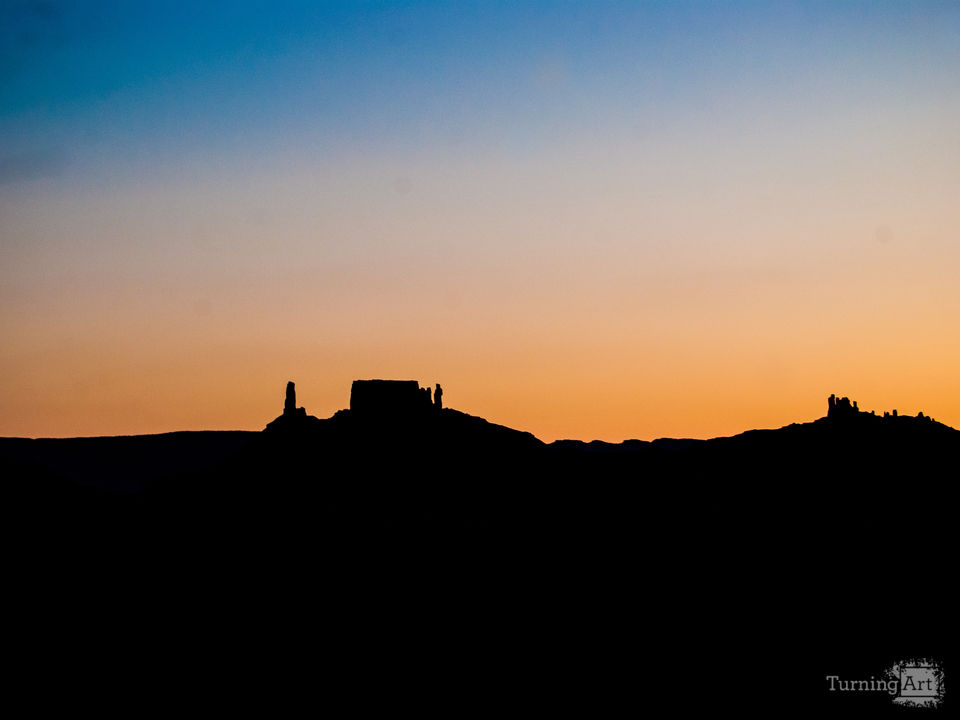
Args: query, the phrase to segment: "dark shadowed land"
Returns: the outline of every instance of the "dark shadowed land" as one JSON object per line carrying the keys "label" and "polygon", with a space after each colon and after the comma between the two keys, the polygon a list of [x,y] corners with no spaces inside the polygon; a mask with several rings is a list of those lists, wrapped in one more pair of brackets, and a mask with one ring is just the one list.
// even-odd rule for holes
{"label": "dark shadowed land", "polygon": [[[944,661],[952,677],[956,608],[954,535],[960,432],[925,417],[872,415],[831,396],[827,416],[813,422],[710,440],[541,443],[537,438],[437,404],[437,397],[413,383],[355,382],[350,409],[320,420],[298,407],[290,386],[283,413],[262,432],[211,432],[57,440],[0,439],[5,501],[18,587],[38,621],[37,633],[76,637],[74,663],[105,643],[119,657],[148,648],[154,660],[175,658],[178,674],[241,684],[250,695],[290,696],[334,685],[364,703],[458,711],[487,703],[522,711],[554,707],[640,711],[733,709],[751,715],[786,706],[815,713],[869,715],[893,709],[883,693],[840,697],[827,691],[825,675],[870,679],[901,658],[932,657]],[[122,684],[158,671],[140,665]],[[942,712],[957,703],[948,694]]]}

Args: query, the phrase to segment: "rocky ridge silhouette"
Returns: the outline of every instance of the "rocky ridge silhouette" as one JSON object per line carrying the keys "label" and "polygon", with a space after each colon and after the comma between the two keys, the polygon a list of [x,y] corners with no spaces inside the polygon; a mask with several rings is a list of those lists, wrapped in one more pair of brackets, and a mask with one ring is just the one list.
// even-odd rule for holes
{"label": "rocky ridge silhouette", "polygon": [[[730,696],[735,679],[749,677],[750,702],[765,708],[787,696],[799,711],[883,712],[882,698],[836,705],[821,681],[829,672],[868,676],[901,657],[954,658],[956,592],[948,574],[960,433],[927,417],[862,412],[855,403],[831,395],[826,416],[814,421],[708,440],[672,439],[610,443],[565,440],[551,443],[435,403],[415,381],[357,381],[349,407],[321,420],[297,405],[294,384],[288,383],[282,413],[261,432],[197,433],[56,440],[0,439],[7,525],[17,539],[24,577],[16,585],[36,592],[48,626],[62,615],[62,603],[98,627],[139,627],[146,611],[170,637],[213,633],[223,648],[233,648],[239,632],[248,651],[276,661],[257,670],[256,681],[351,664],[365,668],[392,648],[405,648],[386,675],[367,670],[349,677],[397,681],[397,692],[414,692],[419,702],[458,687],[456,702],[510,685],[490,668],[523,676],[523,692],[545,704],[596,711],[606,704],[666,711],[677,703],[676,689],[651,694],[645,680],[682,668],[685,708],[706,711]],[[243,675],[245,652],[216,654],[219,669]],[[296,651],[305,644],[316,649],[311,659]]]}

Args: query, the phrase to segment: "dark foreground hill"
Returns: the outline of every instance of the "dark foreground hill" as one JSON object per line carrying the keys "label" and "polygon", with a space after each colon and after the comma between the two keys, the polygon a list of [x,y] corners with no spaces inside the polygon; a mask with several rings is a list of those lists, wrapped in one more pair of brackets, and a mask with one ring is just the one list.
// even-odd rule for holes
{"label": "dark foreground hill", "polygon": [[868,679],[902,658],[933,657],[952,666],[957,602],[953,545],[959,432],[928,419],[836,411],[815,422],[715,439],[542,444],[534,436],[414,399],[409,407],[341,411],[329,419],[314,419],[293,405],[262,433],[176,433],[152,436],[55,440],[0,439],[6,525],[11,531],[16,590],[56,638],[74,637],[81,656],[108,647],[113,657],[146,657],[116,683],[136,685],[175,663],[179,674],[228,685],[227,698],[266,694],[269,706],[304,694],[322,706],[329,693],[348,690],[358,707],[371,702],[455,712],[485,704],[531,711],[579,705],[589,712],[735,709],[738,715],[796,711],[862,715],[897,711],[883,693],[837,694],[827,690],[826,675]]}

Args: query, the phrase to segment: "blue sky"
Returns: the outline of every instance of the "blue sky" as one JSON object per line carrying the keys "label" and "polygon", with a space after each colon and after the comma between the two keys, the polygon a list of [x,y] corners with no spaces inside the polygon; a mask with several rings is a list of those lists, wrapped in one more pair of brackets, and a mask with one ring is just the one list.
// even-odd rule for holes
{"label": "blue sky", "polygon": [[703,113],[733,116],[756,101],[777,107],[800,94],[808,103],[869,102],[910,91],[951,92],[960,45],[957,3],[343,3],[13,2],[4,4],[0,56],[0,125],[3,156],[36,157],[41,169],[69,163],[156,161],[163,157],[272,150],[319,142],[332,151],[474,144],[508,149],[567,135],[629,131],[641,133]]}

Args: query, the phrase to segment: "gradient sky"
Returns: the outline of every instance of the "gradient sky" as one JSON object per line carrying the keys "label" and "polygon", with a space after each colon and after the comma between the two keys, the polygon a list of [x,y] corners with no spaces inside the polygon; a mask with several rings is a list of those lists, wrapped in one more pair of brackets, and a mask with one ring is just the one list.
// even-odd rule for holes
{"label": "gradient sky", "polygon": [[296,380],[300,404],[322,418],[347,405],[351,380],[378,377],[443,383],[447,405],[554,440],[716,436],[821,417],[831,392],[855,397],[862,408],[927,414],[960,428],[960,3],[954,2],[456,2],[3,2],[0,6],[0,436],[58,436],[143,433],[193,429],[258,429],[280,412],[286,380]]}

